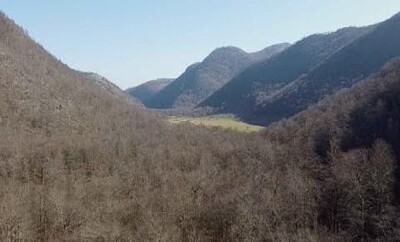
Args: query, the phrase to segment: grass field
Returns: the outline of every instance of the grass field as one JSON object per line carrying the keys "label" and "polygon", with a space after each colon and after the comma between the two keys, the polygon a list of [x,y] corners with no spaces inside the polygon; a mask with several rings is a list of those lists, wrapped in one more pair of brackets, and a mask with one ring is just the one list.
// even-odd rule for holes
{"label": "grass field", "polygon": [[168,118],[169,122],[173,124],[184,123],[190,123],[196,125],[201,125],[211,127],[220,127],[226,129],[230,129],[242,132],[259,132],[264,128],[260,126],[251,125],[240,121],[230,116],[218,116],[196,117],[174,116]]}

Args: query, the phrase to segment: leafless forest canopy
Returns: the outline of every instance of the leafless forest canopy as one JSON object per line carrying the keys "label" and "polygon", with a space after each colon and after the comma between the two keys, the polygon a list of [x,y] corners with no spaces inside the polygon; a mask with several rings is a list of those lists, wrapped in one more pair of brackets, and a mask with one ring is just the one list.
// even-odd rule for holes
{"label": "leafless forest canopy", "polygon": [[92,76],[71,69],[46,52],[3,14],[0,18],[0,195],[0,241],[289,241],[369,241],[400,241],[399,187],[400,129],[400,59],[391,60],[378,74],[332,96],[290,119],[272,125],[260,134],[248,134],[211,128],[198,127],[187,124],[171,125],[163,121],[163,116],[149,112],[117,89],[107,87],[91,80]]}

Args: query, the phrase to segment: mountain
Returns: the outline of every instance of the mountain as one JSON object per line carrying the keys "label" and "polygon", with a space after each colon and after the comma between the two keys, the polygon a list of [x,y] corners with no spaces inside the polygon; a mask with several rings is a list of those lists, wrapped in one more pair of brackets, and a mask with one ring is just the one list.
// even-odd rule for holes
{"label": "mountain", "polygon": [[[1,13],[0,20],[0,95],[1,105],[0,126],[12,128],[18,128],[22,130],[43,132],[50,136],[56,133],[73,132],[94,132],[98,128],[93,120],[105,120],[102,116],[97,119],[95,115],[104,116],[99,110],[107,111],[107,107],[119,105],[134,109],[139,106],[121,90],[104,78],[92,73],[86,73],[73,70],[58,60],[30,38],[26,32]],[[102,128],[106,128],[107,122],[103,122]]]}
{"label": "mountain", "polygon": [[141,101],[143,103],[147,101],[147,100],[151,98],[163,89],[175,79],[169,79],[163,78],[165,79],[160,79],[149,81],[135,87],[127,89],[125,92]]}
{"label": "mountain", "polygon": [[91,81],[95,84],[100,86],[104,89],[114,92],[120,93],[121,91],[121,89],[113,83],[106,78],[96,73],[88,72],[82,74],[87,77],[89,81]]}
{"label": "mountain", "polygon": [[342,91],[290,119],[274,124],[261,133],[247,134],[186,124],[169,124],[161,115],[154,115],[139,107],[128,97],[99,76],[73,70],[48,53],[9,19],[0,14],[0,161],[0,241],[351,241],[400,241],[399,184],[400,62],[395,60],[372,78],[360,82],[350,89]]}
{"label": "mountain", "polygon": [[[333,152],[335,147],[346,152],[353,149],[370,148],[377,139],[382,139],[392,145],[397,157],[400,162],[400,143],[398,137],[400,134],[400,56],[390,60],[381,67],[376,73],[368,78],[359,81],[350,88],[344,88],[333,94],[310,106],[305,110],[287,119],[270,125],[265,135],[284,143],[291,142],[297,142],[303,146],[312,146],[307,148],[316,151],[318,155],[325,159],[329,159],[328,153]],[[298,139],[292,139],[296,135]]]}
{"label": "mountain", "polygon": [[278,44],[267,47],[262,50],[250,53],[249,54],[250,57],[254,63],[255,63],[266,60],[270,58],[275,55],[279,54],[280,53],[289,47],[290,47],[290,44],[288,43],[280,43],[282,44]]}
{"label": "mountain", "polygon": [[219,48],[212,52],[203,62],[194,64],[187,68],[183,74],[151,98],[144,102],[146,107],[163,109],[172,108],[187,108],[194,107],[213,93],[250,65],[261,60],[267,59],[275,55],[288,47],[288,44],[278,44],[265,49],[259,52],[253,53],[247,53],[240,49],[235,47],[227,47]]}
{"label": "mountain", "polygon": [[[399,207],[400,195],[400,174],[398,169],[400,160],[400,143],[399,139],[400,131],[400,58],[388,62],[375,76],[359,82],[349,89],[344,89],[327,98],[290,119],[271,125],[264,135],[278,144],[282,144],[294,159],[304,165],[315,182],[315,189],[319,191],[318,201],[315,209],[319,211],[318,220],[319,226],[325,227],[327,231],[346,232],[346,237],[369,241],[384,237],[386,241],[398,240],[400,235],[396,231],[398,217],[394,213]],[[311,163],[301,162],[312,159]],[[347,239],[341,238],[334,241],[341,241]]]}
{"label": "mountain", "polygon": [[371,32],[354,41],[337,52],[306,75],[299,78],[294,82],[283,88],[278,92],[256,106],[253,113],[258,123],[269,123],[289,117],[304,110],[310,105],[339,90],[350,86],[376,72],[389,60],[400,55],[400,18],[399,14],[380,24]]}
{"label": "mountain", "polygon": [[352,27],[341,29],[335,32],[326,34],[316,34],[308,37],[298,42],[272,58],[253,65],[248,68],[238,75],[228,83],[199,105],[201,107],[209,106],[217,109],[223,113],[233,113],[242,118],[248,121],[257,121],[262,124],[262,120],[256,120],[254,113],[255,108],[271,95],[277,92],[282,88],[318,66],[321,63],[350,43],[373,30],[375,26],[359,28]]}

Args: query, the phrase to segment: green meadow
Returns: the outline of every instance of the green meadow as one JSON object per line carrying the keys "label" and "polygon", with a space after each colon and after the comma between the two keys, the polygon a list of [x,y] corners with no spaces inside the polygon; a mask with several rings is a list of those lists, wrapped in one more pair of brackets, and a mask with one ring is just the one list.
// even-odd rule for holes
{"label": "green meadow", "polygon": [[214,116],[198,117],[176,116],[170,116],[167,121],[172,124],[189,123],[195,125],[200,125],[210,127],[219,127],[225,129],[229,129],[241,132],[246,132],[248,133],[253,132],[257,132],[261,131],[264,127],[248,124],[240,121],[230,116]]}

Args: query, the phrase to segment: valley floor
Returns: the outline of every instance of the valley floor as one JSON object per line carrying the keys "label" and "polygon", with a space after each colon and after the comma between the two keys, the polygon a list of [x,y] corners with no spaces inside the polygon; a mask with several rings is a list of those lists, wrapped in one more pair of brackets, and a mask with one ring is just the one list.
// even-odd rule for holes
{"label": "valley floor", "polygon": [[219,127],[225,129],[229,129],[241,132],[251,133],[252,132],[259,132],[264,129],[264,127],[248,124],[234,118],[235,117],[224,115],[215,115],[211,116],[201,117],[177,116],[170,116],[167,121],[172,124],[188,123],[201,126],[214,127]]}

